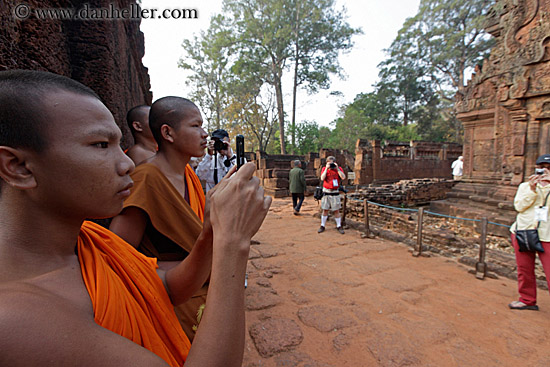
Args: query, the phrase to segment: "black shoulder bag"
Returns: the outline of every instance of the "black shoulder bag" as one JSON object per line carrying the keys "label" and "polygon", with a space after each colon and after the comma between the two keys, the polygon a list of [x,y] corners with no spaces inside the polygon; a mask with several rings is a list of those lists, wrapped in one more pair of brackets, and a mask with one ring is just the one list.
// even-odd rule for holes
{"label": "black shoulder bag", "polygon": [[[533,229],[517,230],[517,220],[516,222],[516,238],[520,252],[533,252],[537,251],[540,252],[544,252],[544,249],[540,241],[538,234],[538,228],[540,224],[540,221],[538,221],[537,228]],[[544,205],[545,207],[547,202],[550,191],[546,196]]]}

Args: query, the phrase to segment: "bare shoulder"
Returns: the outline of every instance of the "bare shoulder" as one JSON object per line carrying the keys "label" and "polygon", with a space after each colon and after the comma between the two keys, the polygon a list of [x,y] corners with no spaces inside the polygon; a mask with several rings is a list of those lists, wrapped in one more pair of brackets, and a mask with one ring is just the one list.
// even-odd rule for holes
{"label": "bare shoulder", "polygon": [[153,156],[154,156],[155,153],[148,150],[139,145],[135,145],[129,149],[126,154],[134,161],[135,165],[141,164],[142,163]]}
{"label": "bare shoulder", "polygon": [[19,282],[0,284],[0,355],[0,366],[123,366],[166,366],[163,360],[140,346],[96,324],[93,318],[93,313],[35,285]]}

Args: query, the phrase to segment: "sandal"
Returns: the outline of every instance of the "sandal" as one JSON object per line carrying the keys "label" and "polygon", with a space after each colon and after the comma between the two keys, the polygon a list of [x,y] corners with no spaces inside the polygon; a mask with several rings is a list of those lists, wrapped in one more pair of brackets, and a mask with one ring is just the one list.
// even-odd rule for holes
{"label": "sandal", "polygon": [[520,301],[513,301],[507,306],[511,309],[520,310],[533,310],[538,311],[539,309],[540,308],[536,305],[527,305],[524,303]]}

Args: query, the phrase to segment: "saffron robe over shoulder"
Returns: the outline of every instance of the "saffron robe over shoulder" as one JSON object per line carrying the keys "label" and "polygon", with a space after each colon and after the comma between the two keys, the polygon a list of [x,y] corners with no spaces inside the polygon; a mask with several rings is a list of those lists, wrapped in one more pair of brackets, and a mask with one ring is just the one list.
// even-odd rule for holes
{"label": "saffron robe over shoulder", "polygon": [[190,204],[185,200],[158,167],[150,163],[146,163],[138,166],[131,176],[134,181],[134,185],[131,190],[131,195],[124,201],[124,208],[135,206],[147,213],[151,226],[147,227],[141,243],[138,250],[149,256],[156,257],[160,260],[182,260],[191,250],[202,229],[202,221],[204,217],[205,198],[198,178],[189,165],[187,165],[185,175]]}
{"label": "saffron robe over shoulder", "polygon": [[81,228],[77,246],[82,275],[93,305],[95,323],[120,335],[151,351],[166,361],[169,365],[174,367],[183,365],[190,348],[190,343],[179,323],[168,295],[161,280],[156,273],[156,259],[144,256],[115,234],[92,222],[84,222]]}
{"label": "saffron robe over shoulder", "polygon": [[[204,195],[198,178],[188,164],[185,173],[187,188],[191,204],[190,206],[157,166],[149,163],[145,163],[138,166],[131,176],[134,181],[130,196],[124,201],[124,208],[133,206],[142,209],[148,216],[149,220],[138,250],[147,256],[155,257],[160,261],[181,261],[189,254],[202,230],[202,221],[192,206],[199,206],[198,211],[204,215]],[[206,284],[185,303],[176,307],[176,313],[187,336],[192,341],[199,323],[198,315],[206,300],[208,287]]]}

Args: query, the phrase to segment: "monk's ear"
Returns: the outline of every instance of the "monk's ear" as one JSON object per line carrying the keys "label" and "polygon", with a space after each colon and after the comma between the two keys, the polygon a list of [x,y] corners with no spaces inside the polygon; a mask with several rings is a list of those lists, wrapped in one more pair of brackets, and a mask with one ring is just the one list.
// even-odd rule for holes
{"label": "monk's ear", "polygon": [[30,189],[36,187],[36,181],[32,172],[29,168],[27,160],[29,153],[23,150],[5,146],[0,146],[0,177],[10,186],[20,189]]}
{"label": "monk's ear", "polygon": [[135,131],[143,132],[143,129],[141,123],[138,121],[134,121],[133,120],[132,125]]}
{"label": "monk's ear", "polygon": [[161,126],[160,131],[163,138],[163,139],[168,141],[172,143],[174,142],[174,131],[172,127],[169,125],[165,124]]}

